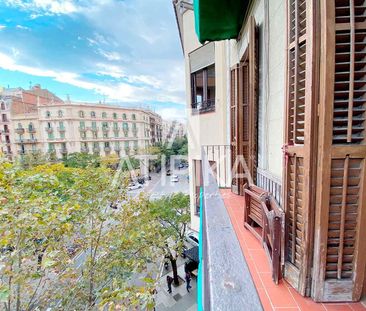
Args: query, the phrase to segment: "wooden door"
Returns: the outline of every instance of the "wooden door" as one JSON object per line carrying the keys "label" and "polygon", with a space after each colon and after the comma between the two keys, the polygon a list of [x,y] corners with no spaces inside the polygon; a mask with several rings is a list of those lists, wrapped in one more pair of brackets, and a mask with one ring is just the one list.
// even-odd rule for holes
{"label": "wooden door", "polygon": [[361,296],[365,273],[366,249],[366,135],[365,127],[366,101],[366,6],[364,1],[356,0],[322,0],[321,15],[322,26],[321,31],[321,67],[319,125],[319,166],[317,189],[317,206],[313,286],[312,295],[316,301],[357,301]]}
{"label": "wooden door", "polygon": [[289,0],[287,8],[288,15],[287,62],[285,128],[284,162],[283,205],[285,212],[284,245],[284,275],[286,279],[301,295],[309,295],[310,287],[309,279],[312,262],[314,211],[316,166],[316,140],[317,112],[316,108],[317,100],[317,75],[315,28],[315,13],[314,0]]}

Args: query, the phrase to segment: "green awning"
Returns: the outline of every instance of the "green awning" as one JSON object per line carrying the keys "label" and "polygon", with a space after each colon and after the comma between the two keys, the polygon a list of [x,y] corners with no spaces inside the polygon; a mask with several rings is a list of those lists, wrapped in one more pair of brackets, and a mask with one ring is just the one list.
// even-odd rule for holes
{"label": "green awning", "polygon": [[237,38],[238,35],[242,26],[243,20],[249,5],[250,0],[194,0],[195,27],[198,38],[201,43],[208,41],[216,41],[228,39]]}

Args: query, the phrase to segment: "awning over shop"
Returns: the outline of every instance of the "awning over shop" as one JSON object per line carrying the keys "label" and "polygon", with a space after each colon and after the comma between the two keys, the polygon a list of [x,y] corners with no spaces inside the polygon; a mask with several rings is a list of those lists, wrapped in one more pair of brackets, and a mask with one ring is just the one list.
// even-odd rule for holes
{"label": "awning over shop", "polygon": [[200,42],[202,43],[206,41],[215,41],[227,39],[236,38],[240,31],[250,0],[194,0],[194,4],[195,24],[196,32]]}

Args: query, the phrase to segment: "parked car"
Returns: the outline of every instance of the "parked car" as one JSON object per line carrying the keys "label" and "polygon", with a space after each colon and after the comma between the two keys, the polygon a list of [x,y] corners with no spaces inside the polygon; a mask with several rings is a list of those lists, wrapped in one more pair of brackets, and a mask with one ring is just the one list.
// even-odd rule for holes
{"label": "parked car", "polygon": [[181,162],[178,166],[178,169],[180,169],[184,168],[184,164],[182,163]]}
{"label": "parked car", "polygon": [[139,177],[137,180],[138,183],[140,184],[144,184],[145,183],[145,179],[143,177]]}
{"label": "parked car", "polygon": [[188,231],[190,232],[187,232],[185,237],[186,239],[186,241],[195,246],[199,246],[199,238],[197,233],[193,231]]}
{"label": "parked car", "polygon": [[128,186],[128,190],[135,190],[139,189],[143,187],[140,183],[132,183]]}
{"label": "parked car", "polygon": [[176,175],[172,175],[170,180],[172,181],[170,182],[178,182],[179,180],[178,176]]}
{"label": "parked car", "polygon": [[167,176],[170,176],[171,174],[171,170],[167,170],[166,173]]}

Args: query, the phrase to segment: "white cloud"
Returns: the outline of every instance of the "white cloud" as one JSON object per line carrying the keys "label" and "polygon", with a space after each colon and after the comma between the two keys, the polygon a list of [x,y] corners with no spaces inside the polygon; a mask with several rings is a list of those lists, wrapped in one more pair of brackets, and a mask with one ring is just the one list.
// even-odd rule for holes
{"label": "white cloud", "polygon": [[6,28],[6,25],[0,25],[0,31]]}
{"label": "white cloud", "polygon": [[74,1],[70,0],[32,0],[28,1],[14,0],[5,0],[5,4],[11,6],[18,7],[24,10],[28,10],[38,12],[34,14],[32,14],[34,19],[35,18],[42,15],[42,14],[51,15],[69,14],[78,12],[82,8],[76,5]]}
{"label": "white cloud", "polygon": [[21,25],[16,25],[16,28],[19,29],[25,30],[29,30],[29,28],[25,26]]}
{"label": "white cloud", "polygon": [[101,50],[103,49],[98,49],[98,53],[104,57],[108,60],[111,61],[116,61],[121,60],[121,56],[118,52],[114,52],[110,51],[112,52]]}
{"label": "white cloud", "polygon": [[115,100],[129,102],[141,102],[154,100],[164,102],[173,102],[177,103],[181,102],[180,98],[168,92],[162,93],[158,90],[151,89],[145,86],[135,86],[125,82],[121,82],[110,84],[102,81],[100,82],[92,82],[88,81],[78,74],[71,72],[62,72],[25,65],[17,64],[14,58],[0,52],[0,68],[11,71],[16,71],[40,77],[48,77],[56,81],[64,83],[88,90],[92,90],[99,94],[104,95],[110,100]]}
{"label": "white cloud", "polygon": [[185,121],[186,119],[186,109],[184,108],[180,109],[174,108],[163,108],[157,110],[157,113],[161,115],[164,120],[174,120]]}

